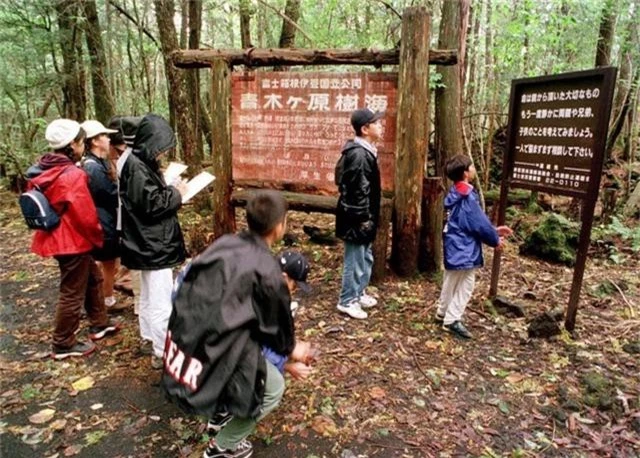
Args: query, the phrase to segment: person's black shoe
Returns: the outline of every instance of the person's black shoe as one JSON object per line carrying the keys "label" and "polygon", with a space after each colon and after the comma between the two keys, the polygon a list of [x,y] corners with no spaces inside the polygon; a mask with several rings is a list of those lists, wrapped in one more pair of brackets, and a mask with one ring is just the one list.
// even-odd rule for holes
{"label": "person's black shoe", "polygon": [[445,316],[436,313],[435,317],[434,318],[434,322],[439,325],[443,325]]}
{"label": "person's black shoe", "polygon": [[103,338],[109,334],[115,334],[120,330],[121,326],[120,324],[110,319],[107,324],[103,326],[93,326],[89,328],[89,338],[94,341],[99,340]]}
{"label": "person's black shoe", "polygon": [[234,450],[220,448],[216,443],[215,439],[211,439],[208,446],[203,455],[203,458],[247,458],[252,456],[253,452],[253,447],[251,443],[245,439],[240,442]]}
{"label": "person's black shoe", "polygon": [[71,357],[78,357],[87,356],[92,353],[96,350],[96,345],[91,342],[78,342],[69,348],[64,348],[58,347],[54,345],[52,350],[51,357],[56,360],[60,360],[65,359]]}
{"label": "person's black shoe", "polygon": [[461,338],[466,339],[471,339],[473,338],[472,334],[468,331],[461,321],[455,321],[452,323],[447,325],[447,324],[443,325],[443,329],[444,329],[452,333]]}
{"label": "person's black shoe", "polygon": [[219,412],[210,419],[207,424],[207,433],[211,436],[215,436],[233,417],[233,415],[227,412]]}

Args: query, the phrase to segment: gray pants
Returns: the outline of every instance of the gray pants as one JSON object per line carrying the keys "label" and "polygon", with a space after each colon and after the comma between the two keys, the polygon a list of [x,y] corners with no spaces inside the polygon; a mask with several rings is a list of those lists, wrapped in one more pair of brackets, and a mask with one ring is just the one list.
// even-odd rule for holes
{"label": "gray pants", "polygon": [[445,270],[443,278],[443,283],[437,313],[439,315],[444,316],[444,324],[447,325],[461,320],[464,312],[473,292],[475,283],[475,273],[476,269],[469,269],[467,270]]}
{"label": "gray pants", "polygon": [[216,437],[216,442],[219,447],[227,449],[235,449],[238,443],[247,437],[254,431],[258,421],[259,421],[278,406],[283,396],[285,388],[285,381],[283,376],[274,365],[266,361],[267,374],[265,384],[265,391],[260,415],[256,418],[241,418],[235,417],[220,430]]}

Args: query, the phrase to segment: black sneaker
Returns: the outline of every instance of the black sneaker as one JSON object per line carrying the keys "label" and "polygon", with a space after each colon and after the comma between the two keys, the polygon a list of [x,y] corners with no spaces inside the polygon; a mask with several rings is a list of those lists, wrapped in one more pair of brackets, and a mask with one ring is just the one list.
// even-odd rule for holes
{"label": "black sneaker", "polygon": [[207,433],[211,436],[215,436],[233,417],[233,415],[227,412],[219,412],[210,419],[207,424]]}
{"label": "black sneaker", "polygon": [[471,339],[473,338],[472,334],[468,331],[461,321],[455,321],[452,323],[447,325],[443,325],[443,329],[444,329],[452,333],[461,338],[466,339]]}
{"label": "black sneaker", "polygon": [[99,340],[103,338],[109,334],[113,334],[117,333],[120,329],[120,324],[112,320],[109,320],[108,324],[103,326],[93,326],[89,328],[89,338],[94,341]]}
{"label": "black sneaker", "polygon": [[444,324],[444,320],[445,316],[436,313],[436,314],[434,318],[434,322],[439,325],[443,325]]}
{"label": "black sneaker", "polygon": [[253,455],[253,447],[251,443],[244,438],[236,447],[235,450],[229,449],[223,449],[218,446],[215,439],[211,439],[208,446],[203,455],[204,458],[247,458]]}
{"label": "black sneaker", "polygon": [[52,350],[51,357],[56,360],[60,360],[65,359],[69,357],[76,357],[87,356],[96,350],[96,345],[91,342],[78,342],[70,348],[64,348],[58,347],[54,345]]}

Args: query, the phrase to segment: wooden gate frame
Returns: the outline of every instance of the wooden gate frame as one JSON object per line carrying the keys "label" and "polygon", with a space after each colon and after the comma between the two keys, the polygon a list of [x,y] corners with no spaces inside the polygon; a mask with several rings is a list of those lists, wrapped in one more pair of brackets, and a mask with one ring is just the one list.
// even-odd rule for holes
{"label": "wooden gate frame", "polygon": [[[420,239],[423,182],[429,135],[429,65],[455,65],[457,61],[457,50],[429,50],[430,26],[430,13],[425,6],[407,8],[403,11],[401,47],[389,50],[362,49],[358,50],[344,50],[334,49],[314,50],[290,48],[280,49],[262,49],[252,48],[244,50],[222,49],[179,50],[172,54],[173,64],[179,68],[211,68],[211,104],[213,148],[212,152],[214,180],[212,196],[214,238],[235,231],[235,215],[233,198],[231,110],[231,71],[236,64],[250,67],[307,65],[372,65],[378,69],[383,65],[399,65],[397,133],[395,151],[395,184],[393,206],[393,235],[392,260],[397,273],[407,276],[416,273]],[[382,279],[386,257],[386,236],[383,256],[374,256],[376,260],[372,277],[373,281]],[[424,117],[415,115],[424,112]]]}

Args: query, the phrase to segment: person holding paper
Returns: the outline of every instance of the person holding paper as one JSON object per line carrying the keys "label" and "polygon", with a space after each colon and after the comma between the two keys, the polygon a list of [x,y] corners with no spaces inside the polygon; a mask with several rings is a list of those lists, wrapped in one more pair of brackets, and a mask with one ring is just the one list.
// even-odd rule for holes
{"label": "person holding paper", "polygon": [[175,134],[165,119],[155,114],[147,114],[141,121],[136,133],[132,153],[124,164],[120,173],[120,186],[122,235],[121,262],[129,269],[141,271],[141,281],[139,309],[139,319],[141,336],[152,341],[153,347],[152,364],[153,368],[161,368],[167,326],[171,312],[172,268],[181,264],[186,259],[186,249],[177,214],[182,204],[182,198],[186,191],[186,184],[180,180],[174,185],[167,185],[160,170],[159,158],[176,146]]}

